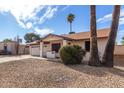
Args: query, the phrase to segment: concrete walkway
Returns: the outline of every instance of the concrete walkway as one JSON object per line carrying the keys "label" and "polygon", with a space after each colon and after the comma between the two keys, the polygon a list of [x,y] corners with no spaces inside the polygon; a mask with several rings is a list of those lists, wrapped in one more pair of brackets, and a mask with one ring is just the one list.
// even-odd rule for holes
{"label": "concrete walkway", "polygon": [[[8,56],[4,55],[6,56],[0,56],[0,63],[2,63],[12,61],[20,60],[27,59],[31,58],[44,60],[48,60],[49,59],[38,57],[37,57],[29,55],[25,55],[13,56]],[[124,67],[122,66],[123,67],[117,66],[113,66],[118,69],[124,70]],[[51,60],[56,61],[54,59]]]}
{"label": "concrete walkway", "polygon": [[44,59],[45,61],[45,58],[38,57],[34,57],[29,55],[20,55],[18,56],[0,56],[0,63],[6,62],[19,60],[32,58],[38,59],[42,59],[43,60]]}

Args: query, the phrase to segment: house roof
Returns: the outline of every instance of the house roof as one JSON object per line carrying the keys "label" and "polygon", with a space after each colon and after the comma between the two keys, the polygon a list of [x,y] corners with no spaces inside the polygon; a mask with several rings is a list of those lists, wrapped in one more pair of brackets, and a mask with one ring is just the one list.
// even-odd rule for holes
{"label": "house roof", "polygon": [[34,41],[26,44],[29,45],[36,45],[40,44],[40,40],[38,40]]}
{"label": "house roof", "polygon": [[72,38],[66,37],[62,35],[51,34],[51,33],[47,35],[40,40],[42,40],[46,38],[51,35],[54,36],[62,38],[68,40],[74,40]]}
{"label": "house roof", "polygon": [[[88,39],[90,38],[90,32],[79,32],[81,33],[68,34],[63,35],[61,36],[67,37],[71,39],[77,40]],[[110,29],[108,28],[103,29],[97,30],[97,38],[104,38],[109,36]]]}
{"label": "house roof", "polygon": [[[81,40],[90,39],[90,32],[89,31],[87,32],[82,32],[71,34],[67,34],[61,35],[51,34],[51,33],[42,38],[40,39],[42,40],[33,41],[35,42],[28,43],[28,45],[35,45],[40,44],[41,41],[51,35],[56,36],[62,38],[66,40]],[[106,29],[101,29],[97,30],[97,38],[105,38],[109,36],[110,29],[108,28],[104,28]]]}

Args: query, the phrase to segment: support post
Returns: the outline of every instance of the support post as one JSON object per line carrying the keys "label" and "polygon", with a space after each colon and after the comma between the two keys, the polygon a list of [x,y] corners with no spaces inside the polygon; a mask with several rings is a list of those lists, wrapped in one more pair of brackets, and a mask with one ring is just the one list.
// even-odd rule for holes
{"label": "support post", "polygon": [[63,46],[67,45],[67,40],[63,40]]}
{"label": "support post", "polygon": [[43,42],[40,42],[40,57],[43,57]]}

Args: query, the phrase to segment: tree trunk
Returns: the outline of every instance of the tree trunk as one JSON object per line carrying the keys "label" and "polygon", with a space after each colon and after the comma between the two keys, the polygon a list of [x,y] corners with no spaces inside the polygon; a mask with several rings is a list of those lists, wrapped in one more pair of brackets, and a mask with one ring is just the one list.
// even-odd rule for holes
{"label": "tree trunk", "polygon": [[90,50],[90,54],[89,65],[92,66],[101,66],[100,60],[99,59],[98,50],[97,41],[97,37],[96,24],[96,9],[95,5],[91,5],[90,7],[91,11],[90,9],[91,13],[91,15],[90,22],[91,20],[90,27],[90,31],[91,35],[90,40],[90,46],[91,46]]}
{"label": "tree trunk", "polygon": [[114,57],[114,48],[117,34],[118,26],[119,22],[120,10],[120,5],[115,5],[112,17],[111,32],[110,30],[109,36],[106,47],[105,48],[105,49],[102,61],[103,64],[108,67],[113,67],[114,63],[113,65]]}
{"label": "tree trunk", "polygon": [[70,23],[70,32],[72,32],[72,23]]}

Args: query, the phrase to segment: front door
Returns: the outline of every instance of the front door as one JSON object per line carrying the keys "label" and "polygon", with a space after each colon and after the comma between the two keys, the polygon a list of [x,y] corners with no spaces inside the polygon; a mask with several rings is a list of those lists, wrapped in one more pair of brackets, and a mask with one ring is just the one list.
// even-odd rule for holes
{"label": "front door", "polygon": [[58,53],[61,46],[61,44],[59,43],[53,43],[52,46],[52,51],[56,51],[54,52]]}

